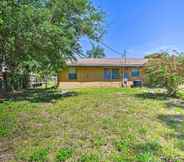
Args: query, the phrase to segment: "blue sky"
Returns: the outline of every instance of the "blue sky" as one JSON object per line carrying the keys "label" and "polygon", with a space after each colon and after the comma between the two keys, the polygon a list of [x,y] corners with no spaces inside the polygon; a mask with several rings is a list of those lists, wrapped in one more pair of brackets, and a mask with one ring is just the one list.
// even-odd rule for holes
{"label": "blue sky", "polygon": [[[105,11],[106,15],[105,24],[106,33],[103,40],[105,43],[111,46],[115,49],[119,51],[127,50],[127,57],[136,58],[140,58],[147,54],[161,50],[166,49],[171,49],[184,50],[184,0],[92,0],[95,5]],[[89,43],[85,38],[81,41],[84,49],[89,49],[90,47]],[[105,50],[107,57],[120,57],[111,51]]]}

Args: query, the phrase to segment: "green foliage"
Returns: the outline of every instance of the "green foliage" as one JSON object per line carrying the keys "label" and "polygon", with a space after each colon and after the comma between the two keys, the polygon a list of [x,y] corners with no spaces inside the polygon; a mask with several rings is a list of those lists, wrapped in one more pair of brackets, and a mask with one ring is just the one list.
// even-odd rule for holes
{"label": "green foliage", "polygon": [[105,56],[104,49],[102,48],[98,45],[96,47],[92,42],[92,49],[88,51],[87,52],[87,57],[90,58],[104,58]]}
{"label": "green foliage", "polygon": [[149,152],[144,152],[146,153],[142,153],[136,156],[136,160],[134,161],[141,162],[156,162],[154,159],[154,158],[153,154]]}
{"label": "green foliage", "polygon": [[117,141],[115,141],[115,145],[116,149],[120,152],[123,152],[124,154],[128,154],[129,150],[130,147],[132,142],[133,142],[135,137],[132,135],[128,135],[128,137],[123,138]]}
{"label": "green foliage", "polygon": [[81,156],[79,160],[79,162],[100,162],[99,156],[95,154],[85,154]]}
{"label": "green foliage", "polygon": [[4,137],[8,136],[13,132],[13,128],[15,128],[16,124],[16,122],[14,114],[12,114],[9,112],[7,111],[9,111],[8,107],[7,109],[3,111],[1,110],[0,111],[1,111],[3,112],[0,112],[1,115],[0,120],[0,138],[1,136]]}
{"label": "green foliage", "polygon": [[5,136],[9,133],[8,132],[7,128],[2,125],[0,128],[0,136]]}
{"label": "green foliage", "polygon": [[102,137],[98,136],[94,139],[94,145],[98,147],[104,145],[105,143],[105,141]]}
{"label": "green foliage", "polygon": [[48,161],[48,149],[38,148],[40,149],[35,150],[30,157],[28,161],[31,162],[44,162]]}
{"label": "green foliage", "polygon": [[115,154],[115,156],[114,154],[112,158],[113,162],[127,162],[127,158],[126,160],[123,155],[119,155]]}
{"label": "green foliage", "polygon": [[72,157],[72,153],[73,153],[72,149],[68,148],[63,148],[61,149],[57,152],[56,159],[57,162],[63,162]]}
{"label": "green foliage", "polygon": [[122,152],[126,152],[127,153],[129,148],[130,140],[124,139],[121,140],[116,142],[115,141],[115,145],[118,151]]}
{"label": "green foliage", "polygon": [[162,148],[160,144],[160,141],[154,140],[152,141],[151,141],[147,143],[138,144],[135,148],[136,152],[149,152],[156,153],[160,152],[161,154],[161,148]]}
{"label": "green foliage", "polygon": [[149,58],[149,60],[146,67],[146,79],[147,83],[155,87],[157,87],[166,88],[168,91],[168,95],[172,96],[176,95],[176,93],[184,82],[184,54],[182,53],[177,54],[179,55],[174,56],[167,52],[163,52],[163,53],[151,55]]}
{"label": "green foliage", "polygon": [[2,0],[0,4],[0,52],[0,65],[3,59],[8,66],[10,73],[14,74],[19,73],[40,72],[44,73],[57,72],[64,66],[66,61],[71,59],[75,59],[78,54],[79,56],[82,52],[80,44],[80,38],[84,36],[96,41],[100,39],[103,31],[102,23],[104,17],[102,12],[93,6],[90,0],[54,0],[32,0],[34,1],[26,0]]}
{"label": "green foliage", "polygon": [[147,128],[143,127],[138,130],[140,134],[145,135],[147,132]]}
{"label": "green foliage", "polygon": [[0,136],[7,136],[9,131],[8,132],[9,128],[8,130],[9,126],[8,118],[6,118],[8,119],[4,118],[4,115],[2,119],[1,117],[0,124]]}

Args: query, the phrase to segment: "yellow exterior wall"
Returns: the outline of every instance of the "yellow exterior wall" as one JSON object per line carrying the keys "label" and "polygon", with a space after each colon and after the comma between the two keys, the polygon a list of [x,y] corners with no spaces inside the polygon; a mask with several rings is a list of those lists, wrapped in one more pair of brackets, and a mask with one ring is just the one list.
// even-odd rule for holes
{"label": "yellow exterior wall", "polygon": [[[77,80],[69,80],[68,76],[69,68],[66,68],[61,71],[58,75],[58,84],[60,87],[68,89],[73,88],[92,87],[121,87],[123,83],[122,82],[122,77],[123,72],[128,72],[129,76],[129,79],[126,85],[127,86],[132,86],[134,80],[139,80],[144,81],[144,67],[141,67],[139,68],[140,72],[140,77],[131,77],[131,74],[132,70],[134,67],[123,68],[117,67],[75,67],[77,74]],[[104,69],[119,69],[120,74],[120,78],[115,80],[104,80]]]}
{"label": "yellow exterior wall", "polygon": [[62,89],[67,89],[80,88],[95,87],[103,87],[101,88],[106,87],[115,87],[119,88],[117,87],[122,87],[122,86],[121,82],[105,82],[102,81],[98,82],[60,82],[59,87],[64,88]]}
{"label": "yellow exterior wall", "polygon": [[[140,70],[140,77],[131,77],[131,72],[133,68],[133,67],[124,68],[116,67],[75,67],[77,74],[77,80],[69,80],[68,75],[69,68],[66,68],[61,71],[58,76],[58,84],[62,86],[63,85],[69,86],[72,85],[85,86],[92,85],[109,86],[113,86],[118,87],[116,86],[121,86],[122,79],[122,75],[121,74],[124,72],[128,72],[129,74],[129,81],[140,80],[144,81],[144,69],[143,67],[139,68]],[[120,74],[120,79],[112,80],[104,80],[104,70],[105,68],[112,69],[119,69]],[[136,66],[135,68],[137,68]],[[92,82],[94,83],[91,83]],[[70,84],[71,83],[73,84]],[[112,84],[109,84],[110,83]]]}

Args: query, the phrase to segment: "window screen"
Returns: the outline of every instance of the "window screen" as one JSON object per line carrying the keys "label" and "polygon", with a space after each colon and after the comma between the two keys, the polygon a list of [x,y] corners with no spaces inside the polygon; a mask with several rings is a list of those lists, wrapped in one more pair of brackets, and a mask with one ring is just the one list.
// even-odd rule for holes
{"label": "window screen", "polygon": [[132,69],[132,77],[139,77],[140,76],[140,72],[139,69]]}
{"label": "window screen", "polygon": [[69,80],[76,80],[77,79],[77,75],[76,70],[75,68],[70,68],[69,71],[68,76]]}

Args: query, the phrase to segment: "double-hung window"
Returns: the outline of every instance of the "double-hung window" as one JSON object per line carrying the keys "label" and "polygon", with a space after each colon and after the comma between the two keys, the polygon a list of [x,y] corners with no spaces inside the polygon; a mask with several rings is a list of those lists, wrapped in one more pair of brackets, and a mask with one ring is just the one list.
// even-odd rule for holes
{"label": "double-hung window", "polygon": [[119,69],[112,69],[112,79],[119,79],[120,77]]}
{"label": "double-hung window", "polygon": [[77,80],[77,73],[75,68],[69,68],[68,76],[69,80]]}
{"label": "double-hung window", "polygon": [[135,68],[133,69],[132,70],[132,77],[139,77],[140,76],[140,72],[139,69]]}
{"label": "double-hung window", "polygon": [[107,80],[113,80],[121,78],[120,77],[119,69],[110,69],[106,68],[105,70],[104,68],[104,79]]}

